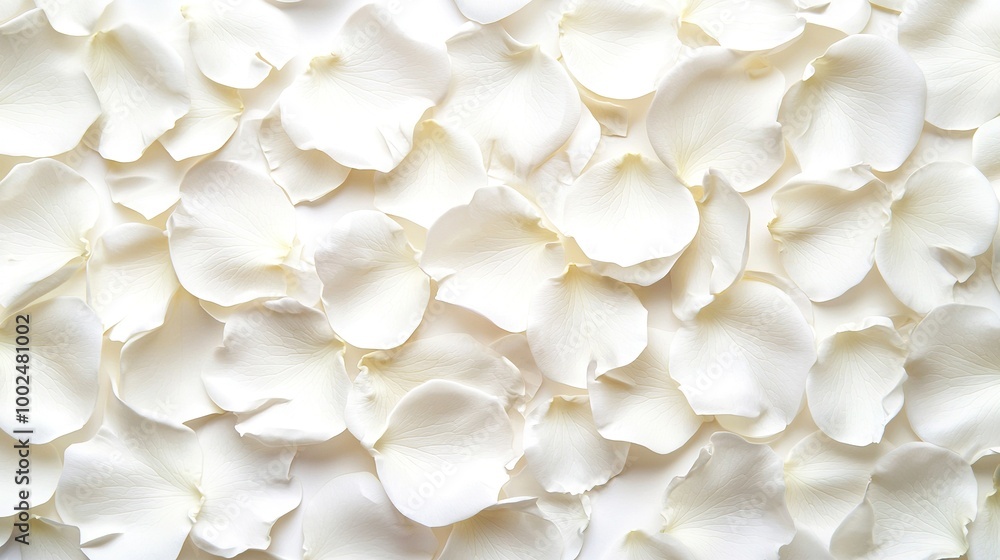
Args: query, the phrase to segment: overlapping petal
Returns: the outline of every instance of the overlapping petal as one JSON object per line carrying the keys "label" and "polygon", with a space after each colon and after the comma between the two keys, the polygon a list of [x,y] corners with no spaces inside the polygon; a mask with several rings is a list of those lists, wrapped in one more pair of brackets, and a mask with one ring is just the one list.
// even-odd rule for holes
{"label": "overlapping petal", "polygon": [[43,517],[36,517],[31,521],[28,537],[29,545],[17,544],[12,542],[2,551],[6,560],[89,560],[80,545],[80,533],[77,528]]}
{"label": "overlapping petal", "polygon": [[479,0],[456,0],[456,4],[463,15],[473,21],[484,24],[492,23],[505,18],[518,11],[530,2],[530,0],[499,0],[487,2],[483,2]]}
{"label": "overlapping petal", "polygon": [[800,35],[805,27],[805,19],[799,16],[795,0],[766,0],[749,3],[739,0],[683,0],[681,15],[682,21],[699,26],[704,32],[718,41],[723,47],[743,51],[766,50],[788,42]]}
{"label": "overlapping petal", "polygon": [[439,283],[436,299],[473,310],[486,317],[505,330],[518,332],[526,330],[530,303],[535,293],[546,280],[560,275],[565,267],[565,253],[557,234],[544,227],[541,214],[528,200],[509,186],[487,187],[476,191],[470,203],[447,211],[430,228],[420,263],[423,270]]}
{"label": "overlapping petal", "polygon": [[968,556],[969,560],[986,560],[1000,556],[1000,468],[998,468],[993,477],[994,490],[980,507],[975,519],[968,527],[968,539],[969,545]]}
{"label": "overlapping petal", "polygon": [[160,144],[152,144],[136,162],[123,163],[108,161],[105,179],[113,202],[135,211],[150,220],[163,213],[180,200],[180,187],[185,175],[196,162],[194,158],[182,163],[176,162]]}
{"label": "overlapping petal", "polygon": [[46,15],[53,29],[61,33],[74,36],[86,36],[92,33],[97,22],[107,7],[113,0],[60,1],[47,0],[39,0],[37,5]]}
{"label": "overlapping petal", "polygon": [[[31,435],[16,434],[19,439],[27,437],[30,446],[24,447],[23,442],[9,436],[4,433],[0,433],[0,466],[11,474],[2,480],[0,487],[11,498],[0,510],[0,516],[13,520],[23,509],[18,491],[26,490],[18,479],[21,475],[16,474],[19,469],[24,470],[19,464],[21,458],[20,451],[28,448],[30,462],[27,475],[31,485],[26,489],[29,493],[28,505],[33,509],[50,501],[55,492],[62,468],[61,450],[54,444],[39,444],[30,441]],[[32,525],[31,530],[36,529]]]}
{"label": "overlapping petal", "polygon": [[421,322],[430,294],[430,279],[418,266],[415,251],[407,241],[402,227],[382,213],[373,211],[356,211],[342,218],[321,242],[315,253],[316,268],[323,285],[323,301],[331,325],[338,335],[353,346],[375,349],[386,349],[398,346],[407,340]]}
{"label": "overlapping petal", "polygon": [[174,160],[178,161],[214,152],[223,146],[236,131],[244,106],[241,96],[237,90],[213,82],[195,69],[187,72],[187,91],[190,98],[190,107],[187,113],[180,117],[172,128],[159,137],[159,142]]}
{"label": "overlapping petal", "polygon": [[512,558],[528,560],[561,560],[563,552],[563,543],[557,527],[545,517],[532,498],[512,498],[485,509],[469,519],[454,524],[438,560],[464,560],[472,558],[487,560],[506,560]]}
{"label": "overlapping petal", "polygon": [[719,47],[709,47],[698,50],[676,66],[663,78],[649,111],[646,124],[650,142],[660,159],[688,185],[698,185],[710,168],[716,170],[739,192],[746,192],[761,185],[779,169],[785,159],[785,150],[778,121],[778,109],[785,86],[781,72],[759,57],[747,56]]}
{"label": "overlapping petal", "polygon": [[261,148],[269,166],[271,175],[275,182],[285,190],[294,205],[304,201],[314,201],[328,194],[341,185],[347,178],[350,169],[341,165],[319,150],[301,150],[291,140],[281,124],[280,114],[276,105],[260,125],[259,136]]}
{"label": "overlapping petal", "polygon": [[844,168],[864,163],[879,171],[892,171],[900,167],[917,144],[922,129],[927,90],[922,71],[903,49],[883,38],[871,35],[851,35],[831,45],[824,55],[810,64],[802,81],[792,86],[783,99],[779,116],[785,137],[789,141],[802,168],[807,170]]}
{"label": "overlapping petal", "polygon": [[794,419],[802,403],[808,372],[817,357],[812,329],[793,300],[782,289],[763,281],[745,279],[735,283],[678,330],[671,344],[669,373],[679,384],[696,414],[714,415],[723,427],[750,437],[763,437],[779,433]]}
{"label": "overlapping petal", "polygon": [[590,524],[592,508],[590,498],[585,494],[580,495],[558,494],[549,493],[539,497],[535,504],[546,518],[554,524],[562,538],[563,546],[562,560],[574,560],[579,554],[583,545],[584,532]]}

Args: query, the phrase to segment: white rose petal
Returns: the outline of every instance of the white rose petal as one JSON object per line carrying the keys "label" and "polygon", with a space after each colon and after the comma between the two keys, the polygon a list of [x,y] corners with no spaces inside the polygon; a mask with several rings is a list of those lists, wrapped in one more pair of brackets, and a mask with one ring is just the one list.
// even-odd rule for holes
{"label": "white rose petal", "polygon": [[555,525],[544,517],[533,498],[512,498],[487,508],[471,518],[454,525],[437,560],[507,560],[513,558],[528,560],[561,560],[563,547],[559,532]]}

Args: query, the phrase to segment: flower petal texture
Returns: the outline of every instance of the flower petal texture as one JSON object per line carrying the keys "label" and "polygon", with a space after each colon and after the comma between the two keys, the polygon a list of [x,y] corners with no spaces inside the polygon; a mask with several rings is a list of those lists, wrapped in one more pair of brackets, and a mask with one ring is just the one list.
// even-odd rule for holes
{"label": "flower petal texture", "polygon": [[684,0],[681,15],[682,21],[697,25],[706,33],[718,41],[723,47],[743,51],[766,50],[788,42],[800,35],[805,27],[805,19],[799,16],[795,0],[762,0],[751,4],[737,0]]}
{"label": "flower petal texture", "polygon": [[89,0],[76,2],[41,1],[36,4],[45,13],[53,29],[63,34],[75,36],[84,36],[91,35],[95,25],[107,7],[114,0]]}
{"label": "flower petal texture", "polygon": [[389,416],[386,430],[371,448],[379,477],[391,501],[402,514],[423,525],[437,527],[462,521],[497,503],[499,490],[509,479],[504,465],[511,459],[513,432],[500,399],[473,388],[449,380],[431,380],[411,391],[400,400]]}
{"label": "flower petal texture", "polygon": [[292,249],[296,231],[294,209],[280,189],[265,175],[242,164],[215,161],[198,164],[187,173],[181,186],[181,202],[167,222],[171,258],[181,285],[196,297],[224,306],[230,306],[262,297],[279,297],[285,295],[287,287],[282,265]]}
{"label": "flower petal texture", "polygon": [[470,203],[450,210],[440,217],[428,231],[425,250],[421,258],[421,268],[438,282],[437,300],[468,308],[491,320],[499,327],[512,332],[520,332],[526,330],[531,299],[547,279],[560,276],[565,268],[565,252],[557,234],[544,227],[540,212],[526,199],[511,187],[499,186],[477,190]]}
{"label": "flower petal texture", "polygon": [[975,269],[974,258],[988,249],[997,230],[1000,204],[988,180],[975,167],[955,162],[933,162],[917,170],[907,180],[901,197],[892,203],[890,220],[879,237],[876,247],[876,262],[879,270],[895,296],[910,308],[921,313],[927,313],[935,306],[952,301],[954,284],[966,281]]}
{"label": "flower petal texture", "polygon": [[331,325],[336,333],[350,344],[361,348],[382,349],[394,348],[407,340],[420,323],[430,296],[430,279],[418,266],[415,251],[407,240],[402,227],[381,212],[363,210],[351,213],[341,219],[321,242],[315,254],[317,272],[323,284],[323,302]]}
{"label": "flower petal texture", "polygon": [[735,434],[721,432],[713,435],[709,445],[704,448],[686,476],[675,478],[666,490],[663,533],[687,548],[690,560],[705,560],[721,558],[776,558],[778,549],[792,540],[795,530],[785,502],[785,485],[782,474],[780,458],[767,446],[750,444]]}
{"label": "flower petal texture", "polygon": [[632,362],[646,346],[647,311],[632,290],[623,283],[600,276],[586,268],[570,265],[563,275],[546,281],[535,294],[529,307],[526,335],[533,355],[543,375],[555,381],[580,388],[586,388],[589,364],[596,362],[596,374],[601,375],[609,370]]}
{"label": "flower petal texture", "polygon": [[969,560],[984,560],[1000,555],[1000,467],[994,474],[994,491],[986,499],[984,504],[980,507],[976,518],[969,526],[968,537],[969,545],[968,556]]}
{"label": "flower petal texture", "polygon": [[778,108],[786,85],[780,71],[759,57],[747,56],[722,48],[706,47],[697,51],[681,62],[663,77],[648,113],[646,124],[650,142],[658,157],[688,186],[698,185],[710,168],[716,170],[740,193],[759,187],[781,167],[785,154],[778,117]]}
{"label": "flower petal texture", "polygon": [[280,114],[275,107],[267,117],[261,121],[259,134],[260,144],[269,167],[272,179],[285,190],[294,205],[304,201],[315,201],[336,189],[346,180],[350,169],[341,165],[319,150],[301,150],[292,141],[281,124]]}
{"label": "flower petal texture", "polygon": [[464,16],[473,21],[484,24],[494,23],[511,15],[519,10],[529,3],[531,0],[499,0],[487,2],[483,2],[478,0],[455,0],[458,8]]}
{"label": "flower petal texture", "polygon": [[714,415],[723,427],[750,437],[763,437],[779,433],[793,420],[802,403],[808,372],[816,358],[812,329],[792,299],[778,287],[762,281],[744,279],[734,284],[679,329],[671,344],[669,373],[679,384],[695,412],[704,415]]}
{"label": "flower petal texture", "polygon": [[879,171],[892,171],[899,168],[916,146],[922,129],[927,90],[922,71],[903,49],[883,38],[870,35],[851,35],[831,45],[824,55],[811,63],[803,80],[792,86],[783,99],[779,116],[785,136],[804,170],[845,168],[863,163]]}
{"label": "flower petal texture", "polygon": [[174,160],[178,161],[211,153],[221,148],[232,136],[236,130],[244,108],[242,98],[236,89],[220,85],[208,79],[196,70],[187,72],[187,92],[190,97],[190,109],[176,121],[174,126],[158,138],[159,142]]}
{"label": "flower petal texture", "polygon": [[438,560],[463,560],[471,558],[486,560],[505,560],[511,558],[530,560],[561,560],[563,547],[557,527],[544,517],[533,498],[513,498],[489,507],[471,518],[454,524]]}
{"label": "flower petal texture", "polygon": [[414,40],[406,35],[372,3],[356,11],[343,26],[329,54],[313,58],[307,71],[282,93],[280,100],[281,122],[288,135],[299,149],[323,151],[340,164],[348,167],[388,172],[399,164],[412,147],[414,129],[425,110],[435,105],[445,96],[450,78],[447,52],[440,46]]}

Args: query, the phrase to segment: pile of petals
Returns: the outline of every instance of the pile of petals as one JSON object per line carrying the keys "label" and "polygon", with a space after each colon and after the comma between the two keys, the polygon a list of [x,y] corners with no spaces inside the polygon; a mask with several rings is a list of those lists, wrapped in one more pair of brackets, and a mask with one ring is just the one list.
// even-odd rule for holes
{"label": "pile of petals", "polygon": [[[868,560],[999,559],[1000,536],[1000,4],[995,0],[753,0],[351,0],[0,0],[0,489],[0,558],[16,560]],[[30,433],[30,484],[13,476],[24,465],[23,434]],[[14,498],[30,489],[28,513]],[[25,418],[12,405],[27,393]]]}

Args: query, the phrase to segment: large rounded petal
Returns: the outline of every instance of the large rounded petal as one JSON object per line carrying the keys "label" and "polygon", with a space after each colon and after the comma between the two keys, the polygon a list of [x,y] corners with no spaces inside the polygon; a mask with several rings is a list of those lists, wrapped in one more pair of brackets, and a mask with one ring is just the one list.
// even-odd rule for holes
{"label": "large rounded petal", "polygon": [[489,26],[457,35],[448,41],[448,49],[454,74],[449,95],[438,110],[435,118],[448,125],[461,127],[469,131],[480,144],[488,169],[512,173],[517,176],[525,176],[562,146],[573,132],[579,120],[582,105],[576,88],[561,65],[536,47],[518,43],[499,26]]}
{"label": "large rounded petal", "polygon": [[529,307],[526,335],[533,355],[542,373],[552,380],[579,388],[586,388],[588,369],[592,362],[596,362],[596,374],[601,375],[609,370],[632,362],[646,346],[647,311],[628,285],[595,274],[589,270],[571,264],[562,276],[546,281],[535,294]]}
{"label": "large rounded petal", "polygon": [[782,73],[759,57],[748,57],[723,48],[708,47],[699,50],[671,70],[663,79],[650,108],[646,124],[650,142],[660,159],[688,185],[698,185],[710,169],[717,170],[738,192],[745,192],[764,184],[781,166],[786,155],[777,116],[785,84]]}
{"label": "large rounded petal", "polygon": [[438,103],[446,94],[450,78],[447,54],[441,46],[421,42],[408,37],[392,21],[387,11],[370,3],[354,13],[336,36],[330,53],[313,59],[306,73],[282,93],[280,100],[281,121],[290,138],[300,149],[319,149],[344,166],[388,172],[399,164],[412,147],[414,128],[424,111]]}
{"label": "large rounded petal", "polygon": [[234,427],[235,419],[231,416],[223,416],[211,420],[197,429],[198,441],[204,453],[203,470],[199,488],[205,497],[190,535],[192,542],[202,549],[216,555],[230,558],[249,549],[262,550],[268,548],[270,541],[269,533],[276,520],[299,505],[301,493],[298,483],[290,480],[289,469],[296,450],[292,448],[266,447],[250,438],[241,437]]}
{"label": "large rounded petal", "polygon": [[710,444],[704,448],[686,476],[675,478],[666,491],[663,532],[689,549],[691,560],[714,560],[724,558],[775,558],[779,548],[792,540],[795,530],[785,502],[785,486],[780,458],[767,445],[754,445],[733,434],[721,432],[712,435]]}
{"label": "large rounded petal", "polygon": [[99,202],[96,192],[87,180],[65,165],[54,160],[44,159],[16,165],[0,183],[0,256],[0,275],[5,279],[0,288],[0,306],[12,308],[20,307],[64,282],[82,265],[90,247],[86,235],[97,222],[99,211]]}
{"label": "large rounded petal", "polygon": [[415,252],[406,239],[403,228],[382,213],[373,211],[357,211],[344,216],[321,242],[315,253],[316,268],[323,285],[323,301],[333,330],[351,345],[363,348],[386,349],[398,346],[407,340],[421,322],[430,294],[430,280],[417,264]]}
{"label": "large rounded petal", "polygon": [[704,32],[718,41],[720,45],[727,48],[742,51],[767,50],[786,43],[799,36],[805,28],[805,19],[798,15],[799,9],[795,0],[758,0],[752,4],[741,0],[686,0],[681,15],[682,22],[697,24]]}
{"label": "large rounded petal", "polygon": [[[555,396],[547,402],[543,403],[528,415],[525,426],[525,456],[532,474],[547,491],[576,494],[581,494],[607,482],[623,470],[630,446],[629,443],[605,439],[599,432],[592,413],[590,399],[585,396]],[[568,457],[575,458],[567,462]]]}
{"label": "large rounded petal", "polygon": [[565,253],[557,235],[543,226],[541,214],[529,201],[510,187],[501,186],[479,189],[469,204],[448,211],[430,228],[420,266],[439,283],[436,299],[473,310],[483,315],[505,330],[519,332],[526,329],[530,301],[545,280],[561,275],[565,267]]}
{"label": "large rounded petal", "polygon": [[344,430],[343,410],[350,384],[343,360],[344,345],[334,334],[322,313],[289,298],[249,306],[238,311],[226,322],[223,348],[219,349],[213,363],[205,367],[203,377],[208,394],[223,409],[237,412],[241,421],[237,428],[241,434],[248,433],[266,442],[314,443],[328,440]]}
{"label": "large rounded petal", "polygon": [[575,239],[588,257],[604,262],[626,267],[680,253],[693,239],[698,229],[699,219],[697,206],[690,192],[674,175],[671,170],[659,162],[634,153],[630,153],[598,163],[585,172],[566,190],[556,223],[562,233]]}
{"label": "large rounded petal", "polygon": [[994,472],[994,490],[980,507],[975,520],[969,526],[968,537],[969,545],[968,556],[969,560],[989,560],[1000,556],[1000,467]]}
{"label": "large rounded petal", "polygon": [[273,67],[280,70],[296,53],[296,35],[291,20],[280,10],[262,0],[194,0],[184,5],[181,11],[188,24],[190,45],[197,65],[205,76],[221,85],[242,89],[252,89],[259,85],[268,75]]}
{"label": "large rounded petal", "polygon": [[262,297],[281,297],[287,289],[284,271],[281,266],[291,252],[296,232],[294,209],[280,189],[266,176],[241,164],[213,161],[200,164],[190,170],[181,184],[181,202],[167,222],[171,257],[180,283],[196,297],[224,306],[230,306]]}
{"label": "large rounded petal", "polygon": [[[0,330],[11,335],[0,340],[0,358],[10,369],[0,380],[0,391],[10,396],[8,411],[0,420],[0,427],[12,437],[17,429],[33,428],[33,443],[44,443],[82,428],[95,409],[98,397],[98,369],[100,360],[102,327],[98,316],[78,298],[60,297],[32,305],[6,318],[0,326]],[[14,389],[21,386],[29,387],[27,426],[15,422],[15,395],[22,395]]]}
{"label": "large rounded petal", "polygon": [[926,76],[928,89],[927,110],[927,121],[940,128],[963,130],[975,129],[1000,114],[1000,42],[996,39],[1000,32],[1000,5],[989,0],[968,0],[956,2],[945,2],[934,0],[911,0],[899,20],[899,42],[911,55]]}
{"label": "large rounded petal", "polygon": [[826,301],[838,297],[861,282],[870,271],[874,262],[876,239],[888,221],[891,196],[886,186],[863,165],[837,171],[802,174],[794,177],[772,196],[775,218],[767,225],[772,237],[778,245],[784,269],[799,288],[814,301]]}
{"label": "large rounded petal", "polygon": [[788,507],[797,524],[810,530],[826,547],[833,533],[844,519],[862,500],[869,482],[869,477],[881,452],[876,446],[858,447],[838,443],[820,432],[814,432],[804,438],[792,448],[785,460],[784,471]]}
{"label": "large rounded petal", "polygon": [[436,120],[425,120],[418,124],[414,133],[413,148],[396,168],[386,174],[377,173],[375,179],[375,207],[384,212],[405,218],[425,228],[429,228],[443,214],[449,209],[469,203],[478,188],[487,186],[488,180],[479,145],[469,134],[460,128],[448,126]]}
{"label": "large rounded petal", "polygon": [[702,182],[702,196],[697,200],[700,217],[699,229],[693,241],[683,252],[670,270],[672,308],[675,315],[682,320],[688,320],[694,317],[700,309],[712,302],[716,295],[724,291],[741,277],[745,269],[749,253],[750,208],[745,201],[718,172],[709,171]]}
{"label": "large rounded petal", "polygon": [[437,527],[464,520],[496,503],[500,488],[510,479],[504,466],[512,457],[512,429],[500,399],[473,388],[448,380],[432,380],[421,385],[404,396],[390,414],[386,431],[371,447],[378,474],[391,501],[401,513],[423,525]]}
{"label": "large rounded petal", "polygon": [[924,440],[947,448],[972,461],[986,454],[1000,451],[1000,370],[1000,349],[996,343],[1000,334],[1000,316],[985,308],[951,304],[939,307],[930,312],[910,335],[911,352],[906,364],[907,380],[904,385],[907,417],[915,432]]}
{"label": "large rounded petal", "polygon": [[895,296],[914,311],[927,314],[934,306],[953,301],[953,289],[956,283],[966,281],[975,269],[974,258],[988,249],[997,230],[1000,204],[988,180],[975,167],[957,162],[935,162],[918,169],[907,180],[901,197],[892,203],[890,221],[879,237],[876,247],[876,262],[879,270]]}
{"label": "large rounded petal", "polygon": [[0,30],[0,91],[5,92],[0,102],[0,154],[12,156],[46,157],[66,152],[78,144],[88,129],[101,114],[101,103],[85,73],[68,55],[55,48],[60,38],[50,27],[41,10],[33,10],[6,24]]}
{"label": "large rounded petal", "polygon": [[667,454],[683,446],[701,426],[705,419],[695,414],[675,381],[669,376],[668,369],[671,335],[664,331],[649,329],[647,348],[630,364],[609,371],[589,383],[590,400],[597,429],[606,438],[640,444],[660,454]]}
{"label": "large rounded petal", "polygon": [[736,283],[681,327],[672,341],[669,366],[670,374],[679,384],[697,414],[715,415],[722,426],[749,437],[763,437],[779,433],[794,419],[802,403],[808,372],[816,358],[813,331],[792,299],[778,287],[761,281],[743,279]]}
{"label": "large rounded petal", "polygon": [[363,557],[367,560],[431,560],[438,547],[437,542],[430,530],[417,524],[402,516],[392,505],[378,479],[365,471],[340,476],[334,479],[306,502],[302,531],[303,531],[304,560],[346,560]]}
{"label": "large rounded petal", "polygon": [[907,356],[907,346],[888,318],[874,317],[857,324],[840,326],[836,333],[821,342],[816,363],[810,371],[806,388],[810,412],[818,427],[827,435],[840,442],[861,447],[880,441],[887,423],[899,412],[903,404],[902,384],[906,374],[903,366]]}
{"label": "large rounded petal", "polygon": [[179,285],[171,264],[167,237],[160,228],[136,223],[125,223],[105,232],[98,241],[87,265],[88,289],[88,302],[102,320],[105,330],[110,329],[109,336],[111,340],[123,342],[137,334],[162,326],[170,301]]}
{"label": "large rounded petal", "polygon": [[852,560],[879,558],[890,560],[935,560],[939,558],[956,558],[967,551],[966,526],[977,514],[977,485],[971,467],[956,454],[928,443],[916,442],[905,444],[885,455],[876,466],[862,503],[854,509],[833,536],[831,549],[837,559]]}
{"label": "large rounded petal", "polygon": [[165,132],[174,127],[177,120],[188,112],[191,102],[183,60],[167,43],[159,39],[150,31],[127,23],[110,30],[99,32],[90,39],[87,57],[87,74],[101,101],[102,113],[96,124],[96,133],[92,138],[88,134],[87,143],[107,159],[122,162],[132,162],[138,160],[144,151]]}
{"label": "large rounded petal", "polygon": [[563,59],[572,75],[588,89],[601,96],[617,99],[631,99],[643,96],[655,90],[661,73],[678,58],[682,46],[676,35],[680,23],[670,3],[634,2],[626,0],[583,0],[571,3],[559,21],[560,35],[559,45]]}
{"label": "large rounded petal", "polygon": [[345,416],[349,430],[362,442],[372,442],[383,434],[390,412],[407,393],[425,382],[434,379],[445,379],[468,385],[499,398],[504,408],[509,408],[524,397],[525,387],[519,371],[511,362],[468,335],[456,333],[415,340],[389,351],[378,351],[365,355],[358,364],[359,371],[347,399]]}
{"label": "large rounded petal", "polygon": [[281,124],[280,114],[276,106],[260,124],[259,137],[260,145],[269,167],[271,176],[286,192],[294,205],[304,201],[315,201],[336,189],[347,179],[350,169],[341,165],[319,150],[301,150],[292,141]]}
{"label": "large rounded petal", "polygon": [[489,507],[472,517],[453,526],[438,560],[506,560],[514,558],[521,560],[561,560],[563,549],[562,539],[556,526],[544,517],[533,498],[513,498]]}
{"label": "large rounded petal", "polygon": [[102,427],[92,440],[70,446],[66,452],[64,469],[56,494],[56,504],[61,518],[67,523],[78,527],[88,557],[93,560],[119,560],[123,558],[143,558],[151,560],[175,560],[204,501],[199,485],[204,457],[195,433],[185,426],[158,422],[136,413],[112,397]]}
{"label": "large rounded petal", "polygon": [[791,145],[802,168],[806,170],[844,168],[864,163],[879,171],[892,171],[900,167],[917,144],[923,125],[924,108],[926,101],[926,85],[920,69],[900,47],[883,38],[871,35],[853,35],[835,43],[808,67],[804,79],[789,90],[782,101],[780,117],[785,136]]}

